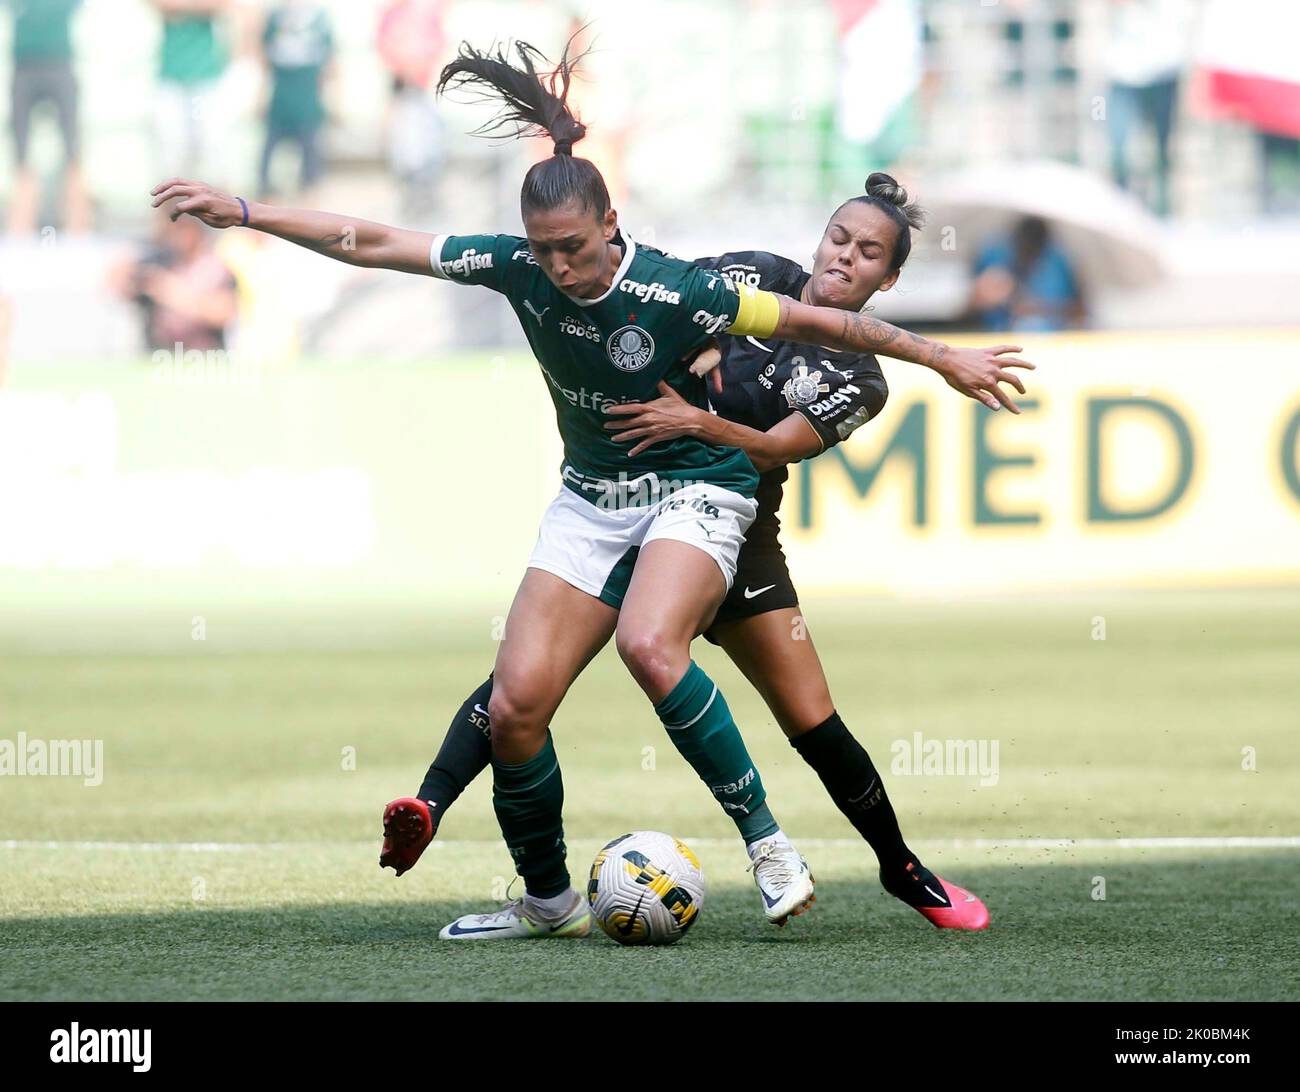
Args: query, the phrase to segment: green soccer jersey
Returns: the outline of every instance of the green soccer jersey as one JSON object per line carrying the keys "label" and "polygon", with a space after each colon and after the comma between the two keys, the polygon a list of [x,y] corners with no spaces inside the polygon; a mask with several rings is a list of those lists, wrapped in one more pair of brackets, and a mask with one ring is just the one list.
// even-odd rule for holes
{"label": "green soccer jersey", "polygon": [[71,20],[82,0],[9,0],[14,12],[13,55],[15,63],[31,63],[72,60],[73,54],[70,26]]}
{"label": "green soccer jersey", "polygon": [[186,16],[176,15],[164,19],[159,73],[161,80],[187,85],[217,80],[225,70],[227,59],[224,47],[218,35],[215,16],[207,15]]}
{"label": "green soccer jersey", "polygon": [[691,374],[683,358],[698,348],[712,335],[733,325],[742,302],[736,287],[722,275],[636,244],[623,233],[624,257],[606,294],[591,300],[566,295],[550,281],[533,258],[526,239],[508,235],[437,236],[430,256],[435,277],[489,287],[503,294],[514,309],[548,384],[564,446],[563,484],[595,504],[604,504],[615,494],[622,503],[641,503],[655,498],[657,490],[678,488],[690,482],[707,482],[752,498],[759,478],[747,455],[741,449],[715,446],[687,436],[659,443],[629,459],[631,443],[618,441],[603,426],[612,419],[603,411],[608,405],[654,400],[661,379],[696,407],[707,408],[705,381]]}

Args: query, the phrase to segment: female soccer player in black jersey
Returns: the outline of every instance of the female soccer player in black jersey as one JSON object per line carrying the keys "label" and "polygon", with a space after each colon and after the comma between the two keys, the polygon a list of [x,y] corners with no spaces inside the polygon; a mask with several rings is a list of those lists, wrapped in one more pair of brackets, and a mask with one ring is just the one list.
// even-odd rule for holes
{"label": "female soccer player in black jersey", "polygon": [[[735,581],[703,636],[722,647],[762,697],[796,750],[818,774],[832,799],[877,854],[882,885],[938,927],[977,930],[988,927],[989,913],[978,897],[928,871],[906,844],[877,769],[836,712],[821,662],[799,614],[798,599],[779,539],[779,512],[788,463],[818,456],[882,411],[888,390],[876,357],[751,336],[722,335],[720,388],[711,395],[716,414],[690,404],[664,383],[659,398],[646,403],[611,407],[608,429],[628,443],[631,456],[656,443],[687,435],[744,450],[761,474],[756,496],[759,510],[739,553]],[[888,174],[870,175],[863,195],[848,200],[833,214],[816,249],[811,275],[792,260],[762,251],[737,252],[695,261],[739,282],[816,305],[860,311],[875,292],[892,288],[909,253],[912,228],[921,226],[922,213]],[[385,863],[405,872],[428,844],[441,817],[490,758],[487,711],[493,683],[490,677],[461,707],[417,797],[394,801],[385,812]]]}

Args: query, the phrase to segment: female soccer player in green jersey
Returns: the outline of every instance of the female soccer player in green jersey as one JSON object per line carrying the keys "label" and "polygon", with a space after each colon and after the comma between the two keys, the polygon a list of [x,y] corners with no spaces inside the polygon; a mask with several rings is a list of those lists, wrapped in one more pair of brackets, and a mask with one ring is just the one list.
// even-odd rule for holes
{"label": "female soccer player in green jersey", "polygon": [[[647,446],[687,434],[742,448],[760,472],[757,513],[738,555],[736,580],[703,636],[722,647],[762,697],[799,756],[816,772],[835,804],[874,851],[883,887],[940,929],[987,929],[989,912],[976,895],[931,872],[905,842],[884,783],[867,750],[852,735],[837,711],[781,546],[779,514],[789,463],[818,456],[882,413],[889,391],[875,356],[820,349],[814,354],[798,343],[722,335],[720,350],[705,350],[720,362],[710,413],[691,405],[666,386],[652,402],[613,407],[606,427],[627,441],[631,457]],[[910,252],[912,228],[920,226],[924,215],[892,177],[879,172],[868,177],[863,194],[847,199],[831,216],[814,252],[811,275],[797,262],[766,251],[741,251],[695,260],[695,264],[803,301],[859,312],[876,292],[892,288]],[[402,874],[418,861],[464,789],[491,764],[488,715],[494,680],[488,677],[461,704],[416,796],[394,799],[384,810],[384,842],[379,863]],[[692,368],[705,366],[702,353]]]}
{"label": "female soccer player in green jersey", "polygon": [[704,383],[688,371],[683,359],[720,331],[892,355],[933,367],[955,388],[992,406],[1015,406],[998,382],[1018,383],[992,351],[947,349],[899,331],[883,346],[879,325],[863,316],[777,296],[635,244],[622,233],[598,169],[571,152],[586,130],[565,105],[571,67],[566,58],[545,78],[536,71],[537,51],[520,42],[517,66],[465,46],[439,83],[476,85],[506,104],[500,120],[517,122],[517,133],[547,135],[555,153],[528,170],[520,197],[526,236],[430,236],[326,213],[253,205],[195,182],[172,180],[154,189],[154,205],[175,201],[171,215],[192,214],[215,228],[247,225],[353,264],[394,269],[491,287],[509,299],[547,381],[564,444],[563,485],[544,517],[538,542],[510,611],[495,667],[490,706],[494,809],[527,894],[505,912],[457,919],[441,935],[471,938],[585,935],[591,918],[564,865],[561,776],[547,726],[570,685],[610,636],[678,748],[735,822],[746,844],[768,919],[779,924],[811,904],[814,888],[808,867],[773,818],[757,771],[718,688],[690,658],[689,647],[731,587],[742,537],[755,516],[758,476],[744,452],[683,435],[627,458],[628,448],[604,427],[609,407],[652,399],[663,381],[694,406],[705,407]]}

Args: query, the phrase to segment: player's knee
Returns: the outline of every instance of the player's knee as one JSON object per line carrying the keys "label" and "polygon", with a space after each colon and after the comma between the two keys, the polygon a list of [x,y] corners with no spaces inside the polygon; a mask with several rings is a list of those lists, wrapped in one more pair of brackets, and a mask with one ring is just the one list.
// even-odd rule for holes
{"label": "player's knee", "polygon": [[490,731],[494,745],[499,742],[520,742],[545,729],[545,717],[540,714],[540,703],[535,695],[531,695],[525,690],[502,685],[497,681],[488,704]]}
{"label": "player's knee", "polygon": [[654,692],[667,692],[678,680],[685,669],[689,658],[689,645],[684,646],[670,634],[652,625],[631,625],[617,629],[616,644],[620,657],[643,689]]}
{"label": "player's knee", "polygon": [[616,631],[615,641],[618,654],[628,668],[635,672],[651,663],[661,648],[662,637],[649,628],[620,625]]}

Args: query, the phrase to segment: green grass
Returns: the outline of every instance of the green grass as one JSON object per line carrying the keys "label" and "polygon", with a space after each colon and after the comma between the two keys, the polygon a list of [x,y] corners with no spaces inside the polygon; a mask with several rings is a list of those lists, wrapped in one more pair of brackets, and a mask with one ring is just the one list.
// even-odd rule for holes
{"label": "green grass", "polygon": [[[1299,834],[1300,594],[1272,593],[1084,597],[1029,604],[904,605],[877,601],[807,608],[841,713],[881,766],[907,835],[934,868],[984,896],[994,922],[987,935],[942,935],[879,890],[867,854],[734,669],[710,646],[695,653],[724,688],[766,780],[775,813],[812,862],[820,884],[816,910],[779,931],[763,923],[734,831],[672,749],[610,649],[576,685],[554,726],[565,772],[571,864],[580,873],[601,841],[632,827],[664,828],[696,842],[710,886],[700,923],[677,948],[625,951],[605,939],[457,946],[436,941],[436,930],[455,914],[493,905],[511,872],[497,838],[486,781],[469,789],[419,868],[399,880],[375,867],[377,816],[386,799],[415,789],[452,710],[487,671],[494,648],[484,619],[259,619],[213,626],[207,643],[171,646],[151,619],[114,623],[112,629],[0,637],[0,738],[103,738],[105,782],[95,789],[68,778],[0,777],[0,838],[21,844],[0,848],[0,999],[518,998],[1299,999],[1300,940],[1284,909],[1300,897],[1296,850],[964,847],[952,840]],[[999,778],[890,775],[891,743],[913,733],[999,741]],[[242,848],[78,847],[75,843],[276,843]],[[1091,640],[1093,616],[1106,616],[1107,641]],[[1242,770],[1242,748],[1253,748],[1256,770]]]}

